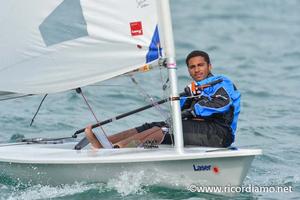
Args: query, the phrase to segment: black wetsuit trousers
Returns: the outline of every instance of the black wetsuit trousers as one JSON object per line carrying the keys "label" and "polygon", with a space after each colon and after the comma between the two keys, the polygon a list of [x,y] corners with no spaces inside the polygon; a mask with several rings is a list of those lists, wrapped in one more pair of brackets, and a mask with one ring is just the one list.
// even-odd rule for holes
{"label": "black wetsuit trousers", "polygon": [[[233,137],[230,128],[226,127],[214,122],[205,121],[191,120],[183,120],[183,129],[184,145],[192,145],[210,147],[226,147],[230,146],[233,141]],[[136,128],[139,133],[155,126],[161,127],[167,125],[163,122],[154,122],[150,123],[147,123],[141,126]],[[173,135],[169,134],[166,134],[162,144],[172,144],[173,139]]]}

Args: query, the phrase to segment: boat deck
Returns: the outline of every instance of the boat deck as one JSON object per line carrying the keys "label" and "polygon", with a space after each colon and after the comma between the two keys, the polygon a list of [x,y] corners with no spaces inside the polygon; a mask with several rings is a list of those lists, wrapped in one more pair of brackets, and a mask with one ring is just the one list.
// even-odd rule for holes
{"label": "boat deck", "polygon": [[239,149],[217,148],[191,147],[184,148],[182,152],[178,152],[172,147],[163,145],[158,148],[144,149],[146,148],[132,148],[110,149],[91,149],[89,146],[82,150],[74,150],[75,142],[67,142],[69,143],[57,144],[32,144],[0,145],[0,162],[27,163],[49,163],[47,164],[56,163],[78,163],[119,163],[157,161],[177,160],[200,159],[223,157],[252,156],[263,154],[260,149]]}

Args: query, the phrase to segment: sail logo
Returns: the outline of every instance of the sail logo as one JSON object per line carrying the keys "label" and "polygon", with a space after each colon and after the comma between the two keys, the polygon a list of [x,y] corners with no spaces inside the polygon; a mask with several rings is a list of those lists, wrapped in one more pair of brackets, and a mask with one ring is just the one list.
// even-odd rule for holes
{"label": "sail logo", "polygon": [[193,170],[196,171],[211,171],[216,174],[217,174],[221,171],[220,170],[218,166],[206,165],[197,165],[193,164]]}
{"label": "sail logo", "polygon": [[131,34],[132,36],[136,36],[143,35],[142,22],[140,21],[136,22],[131,22],[130,24]]}

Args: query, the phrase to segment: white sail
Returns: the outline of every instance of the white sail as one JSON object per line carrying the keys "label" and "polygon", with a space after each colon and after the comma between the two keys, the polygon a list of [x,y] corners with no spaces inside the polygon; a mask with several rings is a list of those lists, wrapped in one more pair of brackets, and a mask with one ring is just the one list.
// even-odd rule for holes
{"label": "white sail", "polygon": [[0,91],[28,94],[50,93],[63,91],[95,83],[130,71],[158,59],[160,53],[157,24],[158,22],[156,0],[141,1],[133,0],[50,0],[10,0],[1,2],[0,13],[0,25],[1,29],[0,46]]}

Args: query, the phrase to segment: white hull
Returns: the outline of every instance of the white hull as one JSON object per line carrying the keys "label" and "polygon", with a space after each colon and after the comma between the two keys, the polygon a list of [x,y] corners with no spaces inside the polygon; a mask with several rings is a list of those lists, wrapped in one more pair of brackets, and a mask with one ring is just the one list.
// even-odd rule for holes
{"label": "white hull", "polygon": [[156,184],[166,186],[184,188],[192,184],[203,185],[215,185],[219,186],[234,185],[241,185],[255,156],[261,154],[261,150],[226,150],[218,150],[210,148],[185,148],[183,153],[179,154],[172,148],[164,147],[157,149],[145,149],[141,148],[86,150],[77,151],[72,149],[75,143],[68,143],[64,144],[30,144],[0,147],[0,164],[1,174],[25,183],[49,185],[67,184],[84,181],[87,182],[106,182],[112,179],[116,179],[124,173],[138,173],[142,171],[148,176],[152,176],[156,178]]}

